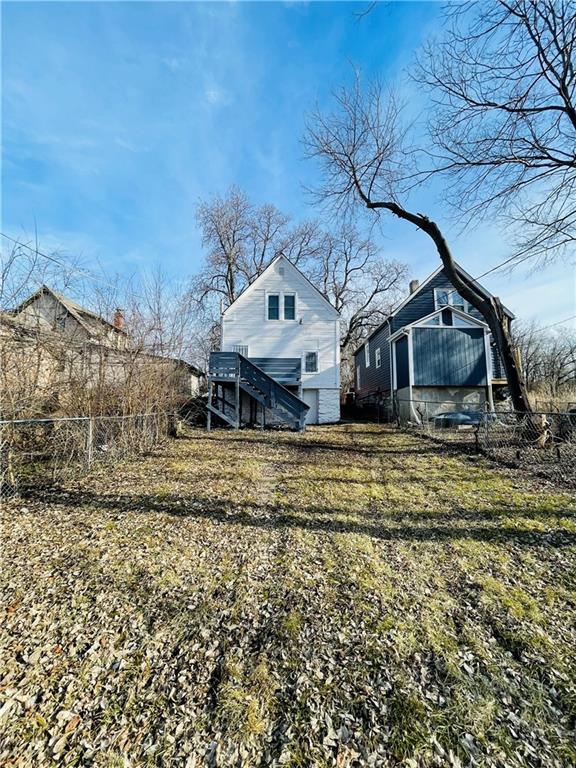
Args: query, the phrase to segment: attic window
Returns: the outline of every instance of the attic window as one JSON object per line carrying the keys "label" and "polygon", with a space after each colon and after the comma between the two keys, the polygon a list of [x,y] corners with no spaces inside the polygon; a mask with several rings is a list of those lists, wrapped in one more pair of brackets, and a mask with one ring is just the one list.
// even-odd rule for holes
{"label": "attic window", "polygon": [[295,294],[284,294],[284,320],[295,320]]}
{"label": "attic window", "polygon": [[460,295],[456,290],[441,288],[443,289],[434,289],[435,304],[435,308],[438,309],[442,307],[450,306],[459,309],[464,312],[468,312],[468,304]]}
{"label": "attic window", "polygon": [[59,331],[63,331],[65,330],[66,322],[66,314],[61,314],[56,317],[55,326],[55,330]]}
{"label": "attic window", "polygon": [[279,271],[280,276],[285,274],[285,270],[283,266],[280,266],[278,271]]}
{"label": "attic window", "polygon": [[280,308],[280,298],[278,294],[269,294],[268,297],[268,305],[267,316],[268,320],[280,320],[280,313],[279,315]]}

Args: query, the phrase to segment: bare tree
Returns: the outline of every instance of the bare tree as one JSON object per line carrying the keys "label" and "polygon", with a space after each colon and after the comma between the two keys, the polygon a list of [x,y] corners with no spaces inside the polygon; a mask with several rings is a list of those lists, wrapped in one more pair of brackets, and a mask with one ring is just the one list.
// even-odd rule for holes
{"label": "bare tree", "polygon": [[240,265],[243,259],[245,243],[249,236],[251,207],[244,193],[236,187],[232,187],[224,197],[217,196],[210,201],[201,203],[198,207],[196,217],[202,233],[202,244],[207,250],[206,267],[198,279],[197,286],[202,299],[216,294],[228,303],[233,303],[242,287],[238,285],[240,273]]}
{"label": "bare tree", "polygon": [[233,302],[247,285],[260,275],[276,256],[284,254],[295,264],[302,263],[319,251],[322,235],[318,223],[311,221],[292,226],[289,218],[272,205],[253,206],[243,191],[236,187],[231,187],[224,196],[217,196],[200,204],[197,210],[197,220],[202,233],[202,242],[207,251],[204,267],[193,282],[192,293],[200,303],[207,304],[215,299],[227,306]]}
{"label": "bare tree", "polygon": [[326,233],[319,252],[305,264],[307,275],[322,291],[341,315],[341,348],[343,353],[382,323],[395,301],[402,296],[407,267],[396,260],[385,260],[373,239],[362,234],[354,226],[347,224],[334,233]]}
{"label": "bare tree", "polygon": [[447,274],[455,287],[463,297],[481,312],[489,326],[501,355],[515,409],[519,411],[529,411],[530,407],[525,385],[518,366],[508,325],[508,320],[498,298],[486,298],[469,280],[464,280],[457,270],[450,248],[438,224],[427,216],[406,208],[410,185],[412,149],[407,146],[406,128],[402,121],[401,109],[393,94],[387,93],[377,82],[364,93],[357,78],[352,89],[342,89],[336,96],[336,111],[330,114],[317,111],[308,118],[305,142],[309,156],[319,160],[323,174],[323,185],[317,190],[318,198],[339,211],[347,212],[361,204],[373,212],[386,211],[414,226],[431,238]]}
{"label": "bare tree", "polygon": [[420,59],[415,77],[431,88],[434,104],[431,123],[436,168],[449,175],[448,198],[454,207],[469,219],[502,213],[516,224],[516,256],[518,260],[533,257],[543,260],[555,258],[576,242],[576,5],[568,0],[500,0],[496,2],[455,5],[447,11],[448,26],[443,38],[430,41]]}
{"label": "bare tree", "polygon": [[514,337],[521,356],[527,384],[530,390],[555,400],[561,397],[568,399],[576,395],[576,335],[573,328],[565,327],[542,328],[538,323],[534,322],[515,324]]}
{"label": "bare tree", "polygon": [[[172,411],[190,397],[192,380],[186,361],[192,361],[195,352],[190,331],[195,316],[182,286],[170,283],[160,272],[144,278],[138,285],[99,281],[79,267],[27,243],[16,243],[3,258],[2,281],[2,311],[0,315],[0,410],[4,418],[31,418],[42,416],[125,414],[146,411]],[[89,328],[76,320],[69,323],[66,303],[32,305],[29,310],[15,307],[36,292],[43,284],[72,296],[82,296],[91,310]],[[124,307],[125,333],[118,333],[111,323],[118,306]]]}
{"label": "bare tree", "polygon": [[333,233],[325,233],[320,249],[302,265],[305,273],[330,301],[340,314],[341,381],[345,391],[353,382],[352,367],[353,350],[365,336],[381,324],[403,292],[407,271],[406,266],[395,260],[385,259],[373,239],[363,234],[351,224],[346,224]]}
{"label": "bare tree", "polygon": [[[203,242],[209,249],[204,268],[192,285],[191,294],[201,315],[203,329],[216,327],[219,317],[219,309],[213,299],[220,299],[226,307],[236,298],[242,289],[260,275],[276,256],[282,254],[303,271],[341,314],[341,345],[343,361],[361,337],[380,324],[399,294],[406,272],[406,267],[398,262],[384,259],[374,241],[349,223],[334,232],[327,232],[314,220],[292,225],[289,218],[272,205],[253,206],[244,193],[233,186],[224,197],[217,197],[199,206],[199,220],[203,233]],[[217,344],[216,334],[211,334],[211,344]]]}
{"label": "bare tree", "polygon": [[49,284],[58,290],[65,291],[71,288],[77,291],[86,279],[79,260],[75,258],[64,260],[58,250],[47,253],[40,249],[37,237],[12,238],[3,234],[0,252],[0,310],[5,311],[19,303],[43,284]]}

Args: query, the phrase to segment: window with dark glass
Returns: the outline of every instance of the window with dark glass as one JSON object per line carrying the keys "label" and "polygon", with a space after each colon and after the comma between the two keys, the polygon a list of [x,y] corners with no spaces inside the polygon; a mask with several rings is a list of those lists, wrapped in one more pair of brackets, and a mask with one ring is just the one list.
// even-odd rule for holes
{"label": "window with dark glass", "polygon": [[451,306],[461,310],[462,311],[467,311],[467,303],[460,295],[457,291],[446,289],[435,289],[435,303],[436,309],[447,306]]}
{"label": "window with dark glass", "polygon": [[305,352],[305,373],[314,373],[318,371],[318,352]]}
{"label": "window with dark glass", "polygon": [[284,297],[284,320],[295,320],[295,294],[286,294]]}
{"label": "window with dark glass", "polygon": [[442,306],[448,306],[450,302],[450,292],[445,289],[435,289],[436,308],[440,308]]}
{"label": "window with dark glass", "polygon": [[279,309],[279,295],[270,294],[268,297],[268,312],[267,316],[269,320],[280,320]]}

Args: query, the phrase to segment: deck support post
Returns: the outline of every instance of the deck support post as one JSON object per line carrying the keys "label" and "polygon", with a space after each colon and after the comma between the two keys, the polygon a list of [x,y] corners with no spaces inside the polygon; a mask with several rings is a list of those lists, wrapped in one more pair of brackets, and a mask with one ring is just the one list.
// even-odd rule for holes
{"label": "deck support post", "polygon": [[[211,379],[209,379],[208,388],[208,406],[212,406],[212,399],[213,383]],[[207,410],[207,430],[210,431],[211,429],[211,412],[210,407]]]}
{"label": "deck support post", "polygon": [[[208,397],[207,430],[212,428],[213,414],[236,430],[241,429],[244,423],[257,424],[261,429],[265,429],[267,418],[266,410],[270,409],[280,420],[296,429],[304,429],[305,413],[309,408],[294,393],[290,387],[298,386],[298,392],[301,396],[302,386],[300,379],[287,381],[285,370],[280,366],[277,373],[281,380],[277,380],[250,360],[235,352],[213,352],[210,356],[208,383]],[[248,400],[248,413],[243,414],[246,410],[244,399]],[[296,360],[299,372],[300,361]],[[246,399],[242,393],[247,392]]]}
{"label": "deck support post", "polygon": [[241,409],[240,386],[240,379],[239,374],[236,378],[235,387],[235,399],[236,421],[236,429],[239,429],[241,425]]}

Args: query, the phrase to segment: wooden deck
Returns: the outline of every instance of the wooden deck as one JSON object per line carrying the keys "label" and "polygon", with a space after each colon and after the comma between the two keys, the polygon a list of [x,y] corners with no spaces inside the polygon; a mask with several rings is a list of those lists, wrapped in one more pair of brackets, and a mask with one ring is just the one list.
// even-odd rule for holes
{"label": "wooden deck", "polygon": [[[265,425],[267,410],[273,412],[275,418],[299,431],[303,430],[309,406],[285,387],[289,385],[298,385],[300,380],[300,360],[296,358],[263,358],[249,359],[236,352],[213,352],[210,356],[208,380],[209,387],[208,400],[208,430],[212,425],[212,414],[238,430],[243,424],[242,403],[242,392],[249,396],[251,405],[248,423],[258,422],[262,429]],[[258,366],[257,361],[261,362],[265,367]]]}

